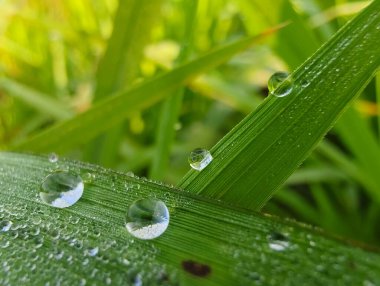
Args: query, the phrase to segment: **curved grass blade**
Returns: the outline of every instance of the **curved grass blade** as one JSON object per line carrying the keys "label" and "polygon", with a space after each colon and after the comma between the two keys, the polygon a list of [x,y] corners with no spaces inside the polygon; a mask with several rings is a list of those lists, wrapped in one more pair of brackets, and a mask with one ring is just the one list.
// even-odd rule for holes
{"label": "curved grass blade", "polygon": [[[243,211],[181,191],[97,166],[62,159],[56,163],[52,163],[45,157],[0,152],[0,214],[0,242],[2,266],[0,270],[0,285],[6,285],[60,283],[66,285],[100,284],[127,285],[249,285],[258,283],[280,285],[336,285],[362,285],[363,281],[377,285],[380,281],[380,255],[326,236],[319,231],[291,222],[283,222],[273,217],[263,216],[257,213]],[[124,218],[127,209],[136,199],[154,197],[164,202],[170,210],[170,224],[165,233],[155,240],[145,241],[133,238],[124,227]],[[56,169],[68,169],[84,176],[90,171],[92,179],[85,184],[84,195],[74,206],[64,209],[53,208],[42,203],[38,195],[40,185],[45,176]]]}
{"label": "curved grass blade", "polygon": [[65,106],[59,101],[52,98],[47,95],[16,82],[3,76],[0,80],[0,89],[4,90],[12,96],[21,100],[32,107],[42,112],[42,113],[47,114],[56,119],[61,120],[68,119],[74,116],[74,111],[69,108]]}
{"label": "curved grass blade", "polygon": [[349,104],[368,82],[380,65],[380,54],[378,49],[380,42],[380,1],[374,1],[371,5],[343,28],[299,68],[292,75],[293,90],[290,95],[282,98],[270,97],[220,141],[211,151],[214,159],[203,172],[190,171],[178,186],[189,191],[229,202],[247,208],[259,210],[309,154]]}
{"label": "curved grass blade", "polygon": [[164,74],[135,87],[120,92],[111,97],[101,101],[89,110],[81,114],[70,120],[58,124],[46,130],[24,142],[14,147],[15,150],[24,150],[40,152],[56,151],[66,151],[85,143],[92,138],[120,122],[132,113],[141,110],[150,106],[172,93],[172,91],[188,82],[197,75],[217,66],[239,52],[251,46],[282,27],[282,24],[259,35],[246,38],[226,45]]}
{"label": "curved grass blade", "polygon": [[[96,74],[96,88],[94,94],[94,98],[95,102],[110,95],[119,90],[130,87],[138,74],[140,63],[145,45],[149,42],[152,28],[156,25],[157,21],[160,17],[162,1],[136,0],[125,0],[120,2],[114,19],[112,35],[108,41],[107,48],[104,55],[99,64]],[[100,137],[93,141],[91,145],[86,147],[85,154],[85,158],[90,161],[99,163],[104,166],[110,166],[114,165],[117,157],[120,143],[123,137],[123,130],[122,126],[116,126]]]}

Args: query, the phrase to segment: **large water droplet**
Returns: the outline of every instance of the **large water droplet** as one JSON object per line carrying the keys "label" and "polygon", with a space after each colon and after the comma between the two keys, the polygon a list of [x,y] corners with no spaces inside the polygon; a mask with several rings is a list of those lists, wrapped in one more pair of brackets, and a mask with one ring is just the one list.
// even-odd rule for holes
{"label": "large water droplet", "polygon": [[47,176],[41,185],[40,196],[43,201],[47,204],[59,208],[64,208],[69,207],[75,204],[81,197],[83,193],[84,185],[82,180],[80,176],[72,172],[68,171],[55,171]]}
{"label": "large water droplet", "polygon": [[6,221],[6,220],[4,221],[0,221],[0,230],[1,232],[5,232],[9,231],[13,223],[10,221]]}
{"label": "large water droplet", "polygon": [[191,167],[196,170],[199,171],[203,170],[213,159],[213,158],[211,154],[208,150],[200,148],[195,148],[190,154],[188,158],[188,160],[190,164]]}
{"label": "large water droplet", "polygon": [[283,234],[279,232],[273,232],[268,236],[269,246],[272,250],[279,251],[283,251],[289,247],[289,241],[286,235]]}
{"label": "large water droplet", "polygon": [[268,83],[268,89],[270,93],[277,97],[282,97],[286,96],[291,93],[291,92],[293,88],[293,84],[291,78],[290,78],[288,73],[284,72],[276,72],[269,78]]}
{"label": "large water droplet", "polygon": [[141,199],[135,202],[130,206],[126,215],[126,227],[129,232],[134,236],[140,239],[147,240],[156,238],[163,234],[167,228],[169,223],[169,212],[165,204],[161,201],[149,198],[147,199]]}

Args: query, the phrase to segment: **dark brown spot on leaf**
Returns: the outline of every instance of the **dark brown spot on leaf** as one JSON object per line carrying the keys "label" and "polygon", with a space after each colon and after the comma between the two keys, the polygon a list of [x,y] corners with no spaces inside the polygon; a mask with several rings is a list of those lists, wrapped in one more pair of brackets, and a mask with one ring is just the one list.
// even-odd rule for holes
{"label": "dark brown spot on leaf", "polygon": [[199,263],[191,260],[184,260],[186,261],[182,261],[182,266],[185,271],[190,273],[196,276],[202,277],[206,277],[207,276],[211,273],[211,269],[209,265]]}

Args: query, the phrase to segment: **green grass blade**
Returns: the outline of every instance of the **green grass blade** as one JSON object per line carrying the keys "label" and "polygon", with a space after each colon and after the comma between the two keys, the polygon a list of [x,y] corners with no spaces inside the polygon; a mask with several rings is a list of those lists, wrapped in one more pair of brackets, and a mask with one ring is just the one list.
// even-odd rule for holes
{"label": "green grass blade", "polygon": [[380,1],[375,1],[351,22],[343,28],[308,60],[292,74],[293,90],[291,94],[283,98],[270,97],[256,110],[246,118],[219,142],[211,151],[214,159],[209,166],[200,173],[192,170],[183,179],[179,186],[192,192],[227,201],[234,204],[254,209],[260,209],[273,194],[308,155],[348,105],[365,86],[379,67],[380,55],[378,51],[380,35],[380,12]]}
{"label": "green grass blade", "polygon": [[339,121],[336,129],[343,140],[344,143],[353,154],[357,165],[361,170],[364,173],[374,181],[378,187],[377,190],[369,191],[369,193],[374,199],[380,203],[380,178],[377,171],[380,169],[380,150],[378,142],[369,125],[354,108],[350,108],[342,117],[342,120]]}
{"label": "green grass blade", "polygon": [[[0,197],[1,221],[0,237],[1,255],[4,265],[0,269],[0,284],[23,285],[27,284],[44,285],[53,281],[68,285],[92,284],[133,285],[250,285],[258,281],[263,284],[286,285],[302,285],[306,281],[308,285],[360,285],[365,281],[376,285],[380,280],[380,255],[326,236],[322,232],[290,222],[283,222],[276,218],[239,210],[234,208],[161,185],[89,164],[64,160],[51,164],[46,157],[7,153],[0,153]],[[124,228],[124,217],[127,209],[134,200],[153,196],[166,203],[171,215],[169,227],[165,233],[155,240],[143,241],[132,237]],[[56,168],[67,169],[82,174],[89,172],[94,175],[93,182],[85,184],[84,196],[74,206],[64,209],[52,208],[42,203],[38,195],[39,186],[46,175]],[[268,238],[276,232],[286,236],[285,249],[278,251],[270,247]],[[11,228],[4,231],[3,226],[11,221]]]}
{"label": "green grass blade", "polygon": [[378,136],[380,139],[380,73],[378,72],[376,76],[376,93],[377,111],[377,126]]}
{"label": "green grass blade", "polygon": [[298,170],[293,173],[285,183],[289,185],[298,184],[306,184],[311,183],[326,182],[337,181],[347,179],[347,174],[337,168],[333,168],[325,166],[321,167],[305,167]]}
{"label": "green grass blade", "polygon": [[218,75],[212,75],[208,74],[198,78],[190,83],[190,88],[204,96],[212,99],[217,100],[242,112],[248,114],[253,110],[258,107],[262,100],[256,95],[253,95],[246,91],[238,84],[232,84],[222,80]]}
{"label": "green grass blade", "polygon": [[371,175],[364,171],[364,169],[360,168],[356,162],[352,161],[333,145],[326,142],[322,142],[317,148],[317,152],[326,157],[332,162],[339,168],[365,187],[368,192],[375,198],[379,197],[378,196],[378,185],[374,179]]}
{"label": "green grass blade", "polygon": [[[161,6],[162,1],[136,0],[121,0],[119,4],[115,17],[113,25],[113,31],[104,55],[100,62],[95,76],[96,80],[96,87],[94,95],[95,102],[100,100],[119,90],[132,86],[135,79],[138,74],[140,63],[145,45],[149,42],[152,29],[160,16]],[[123,136],[123,131],[121,126],[116,126],[105,134],[93,142],[90,147],[86,151],[86,159],[98,162],[105,166],[113,166],[117,157],[118,147]]]}
{"label": "green grass blade", "polygon": [[[181,88],[163,102],[160,110],[160,114],[157,125],[155,138],[156,142],[155,151],[152,161],[150,171],[150,178],[155,179],[162,179],[168,166],[171,148],[175,134],[175,130],[174,126],[178,119],[182,103],[184,88]],[[192,43],[196,20],[198,1],[194,0],[195,1],[184,2],[185,18],[184,16],[185,26],[183,38],[181,41],[181,51],[176,64],[182,64],[187,61],[193,45]]]}
{"label": "green grass blade", "polygon": [[128,116],[137,111],[148,107],[169,95],[172,91],[191,80],[197,75],[206,71],[216,66],[225,61],[237,53],[249,47],[279,28],[274,28],[258,36],[249,37],[226,45],[160,76],[124,91],[102,101],[95,105],[89,110],[81,114],[70,120],[63,122],[43,131],[39,134],[13,148],[19,150],[25,150],[41,152],[69,150],[82,144],[105,131],[109,128],[120,122]]}
{"label": "green grass blade", "polygon": [[143,53],[143,48],[150,38],[150,32],[151,28],[156,22],[161,7],[161,1],[138,0],[121,0],[116,14],[113,26],[113,31],[111,37],[108,42],[108,46],[96,72],[96,88],[94,97],[96,101],[109,95],[127,86],[132,86],[132,80],[137,76],[138,66]]}
{"label": "green grass blade", "polygon": [[71,109],[64,105],[59,101],[47,95],[16,82],[3,76],[0,80],[0,89],[4,90],[10,95],[22,101],[37,110],[45,114],[49,115],[53,118],[58,120],[62,120],[67,119],[73,117],[74,113]]}
{"label": "green grass blade", "polygon": [[[320,222],[320,216],[317,210],[310,205],[306,199],[299,194],[293,191],[288,189],[280,190],[276,193],[274,198],[267,205],[271,204],[274,202],[279,202],[285,204],[291,208],[291,210],[303,218],[304,220],[314,224]],[[267,206],[265,206],[263,210],[265,212]]]}

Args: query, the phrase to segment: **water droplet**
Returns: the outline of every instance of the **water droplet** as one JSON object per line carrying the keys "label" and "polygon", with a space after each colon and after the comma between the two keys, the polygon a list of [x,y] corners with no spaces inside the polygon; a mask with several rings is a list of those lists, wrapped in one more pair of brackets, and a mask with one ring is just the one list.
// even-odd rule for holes
{"label": "water droplet", "polygon": [[88,172],[83,175],[83,179],[85,183],[92,183],[95,179],[96,178],[95,174]]}
{"label": "water droplet", "polygon": [[4,248],[4,249],[8,247],[10,245],[10,241],[8,240],[1,241],[0,239],[0,248]]}
{"label": "water droplet", "polygon": [[36,249],[42,247],[44,242],[44,238],[40,236],[39,236],[34,239],[35,245],[35,247]]}
{"label": "water droplet", "polygon": [[190,164],[191,167],[196,170],[199,171],[203,170],[213,159],[213,158],[211,154],[208,150],[200,148],[195,148],[190,154],[188,158],[188,160]]}
{"label": "water droplet", "polygon": [[59,208],[64,208],[69,207],[75,204],[81,197],[83,193],[84,185],[82,180],[80,176],[72,172],[68,171],[55,171],[47,176],[41,185],[40,196],[43,201],[47,204]]}
{"label": "water droplet", "polygon": [[99,251],[99,248],[97,247],[93,247],[95,248],[91,248],[87,250],[87,255],[92,256],[92,257],[97,255]]}
{"label": "water droplet", "polygon": [[55,153],[51,153],[48,158],[51,163],[55,163],[58,162],[59,158],[59,156]]}
{"label": "water droplet", "polygon": [[293,88],[293,84],[290,77],[288,73],[284,72],[276,72],[269,78],[268,83],[268,89],[270,93],[277,97],[284,97],[291,93],[291,92]]}
{"label": "water droplet", "polygon": [[279,251],[283,251],[289,247],[289,241],[286,235],[283,234],[279,232],[273,232],[268,236],[269,246],[272,250]]}
{"label": "water droplet", "polygon": [[60,250],[58,250],[55,254],[55,256],[54,254],[55,259],[59,260],[63,258],[64,254],[64,251]]}
{"label": "water droplet", "polygon": [[126,227],[130,234],[140,239],[147,240],[156,238],[163,234],[167,228],[169,223],[169,212],[165,204],[161,201],[149,198],[147,199],[141,199],[135,202],[130,206],[126,215]]}
{"label": "water droplet", "polygon": [[0,230],[1,232],[5,232],[9,231],[13,223],[10,221],[0,221]]}
{"label": "water droplet", "polygon": [[308,80],[304,79],[302,79],[301,82],[301,86],[304,88],[310,85],[310,82]]}

